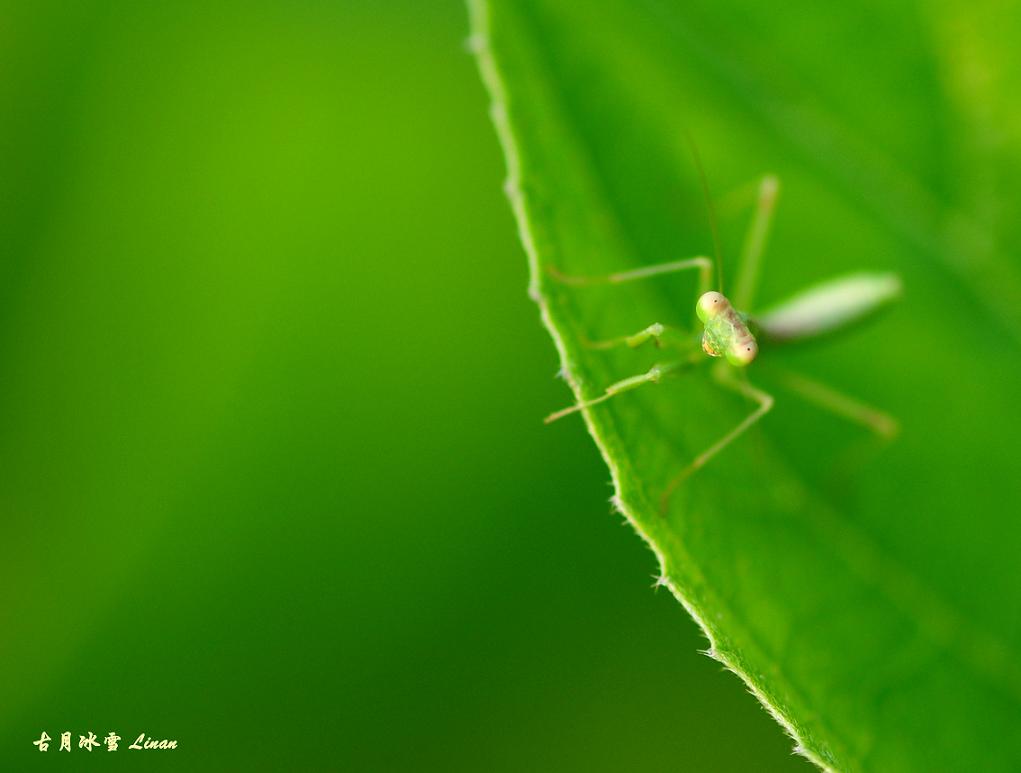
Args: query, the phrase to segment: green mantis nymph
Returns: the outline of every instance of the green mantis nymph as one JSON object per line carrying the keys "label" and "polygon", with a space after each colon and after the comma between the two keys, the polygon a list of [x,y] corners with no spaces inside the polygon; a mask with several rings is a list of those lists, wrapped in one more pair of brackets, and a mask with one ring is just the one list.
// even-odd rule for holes
{"label": "green mantis nymph", "polygon": [[[890,273],[860,273],[837,278],[808,289],[760,313],[750,313],[755,286],[779,188],[778,179],[767,175],[759,184],[757,205],[745,243],[734,295],[730,298],[712,288],[714,260],[702,256],[662,263],[600,277],[566,276],[551,268],[550,275],[567,285],[619,284],[682,271],[698,270],[700,279],[695,312],[701,336],[656,322],[636,334],[601,342],[588,342],[589,347],[605,349],[620,345],[637,347],[651,340],[658,348],[667,345],[680,352],[681,359],[653,366],[648,372],[620,380],[608,386],[602,395],[549,415],[547,423],[647,384],[659,383],[662,378],[716,358],[711,374],[718,383],[757,404],[752,412],[670,479],[660,499],[660,510],[665,513],[676,488],[769,412],[775,402],[773,396],[750,383],[745,370],[761,353],[777,346],[812,340],[841,331],[873,316],[901,294],[900,278]],[[809,401],[868,428],[885,439],[894,436],[898,423],[886,414],[808,378],[788,374],[783,378],[786,386]]]}

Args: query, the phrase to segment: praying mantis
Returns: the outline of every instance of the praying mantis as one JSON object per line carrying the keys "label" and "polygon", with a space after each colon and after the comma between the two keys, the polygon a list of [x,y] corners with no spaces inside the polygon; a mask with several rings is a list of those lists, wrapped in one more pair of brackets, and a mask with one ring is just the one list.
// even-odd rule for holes
{"label": "praying mantis", "polygon": [[[751,314],[754,293],[779,190],[779,181],[773,174],[763,177],[758,187],[757,204],[744,246],[733,296],[723,295],[715,220],[705,179],[699,164],[718,260],[700,256],[661,263],[603,276],[568,276],[550,267],[549,272],[553,279],[575,288],[601,284],[620,284],[685,271],[699,272],[698,297],[695,306],[695,323],[701,327],[701,336],[657,322],[636,333],[605,341],[585,342],[591,348],[606,349],[618,346],[638,347],[651,341],[658,347],[667,345],[680,355],[679,359],[653,366],[649,371],[611,383],[600,396],[576,403],[545,418],[547,423],[600,404],[614,397],[715,359],[711,374],[716,383],[756,404],[754,410],[673,476],[660,496],[660,513],[666,515],[671,497],[680,485],[765,416],[774,406],[774,397],[747,380],[747,369],[761,354],[776,347],[810,341],[844,330],[870,318],[901,296],[901,282],[896,274],[863,272],[836,278],[809,288],[761,312]],[[889,415],[811,379],[790,374],[783,380],[791,390],[811,402],[888,439],[896,435],[898,423]],[[712,290],[714,268],[719,289]]]}

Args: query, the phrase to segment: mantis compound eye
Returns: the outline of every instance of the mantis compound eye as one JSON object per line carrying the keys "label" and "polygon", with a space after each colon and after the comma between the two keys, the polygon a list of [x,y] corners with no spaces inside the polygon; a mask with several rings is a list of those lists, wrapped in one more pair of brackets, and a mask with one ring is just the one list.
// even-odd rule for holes
{"label": "mantis compound eye", "polygon": [[727,359],[731,364],[742,367],[746,366],[752,362],[756,357],[758,353],[758,346],[754,339],[750,338],[743,341],[733,343],[727,353]]}
{"label": "mantis compound eye", "polygon": [[715,291],[711,291],[703,294],[699,299],[696,306],[696,311],[700,320],[704,322],[719,314],[729,307],[729,303],[724,295]]}

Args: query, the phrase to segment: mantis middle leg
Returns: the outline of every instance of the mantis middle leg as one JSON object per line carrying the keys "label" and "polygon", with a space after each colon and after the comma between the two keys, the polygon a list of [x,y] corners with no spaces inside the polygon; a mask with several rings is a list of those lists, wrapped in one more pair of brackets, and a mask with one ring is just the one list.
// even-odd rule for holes
{"label": "mantis middle leg", "polygon": [[752,385],[741,375],[736,374],[733,367],[721,362],[712,371],[715,380],[722,386],[756,403],[757,407],[740,422],[721,438],[695,458],[692,462],[673,477],[660,497],[659,507],[661,515],[666,515],[672,495],[681,484],[757,422],[772,409],[775,400],[771,395]]}

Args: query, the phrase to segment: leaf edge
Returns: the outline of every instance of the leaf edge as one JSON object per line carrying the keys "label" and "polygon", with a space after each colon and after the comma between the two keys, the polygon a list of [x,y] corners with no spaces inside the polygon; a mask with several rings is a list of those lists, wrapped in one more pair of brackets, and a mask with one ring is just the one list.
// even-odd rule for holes
{"label": "leaf edge", "polygon": [[[474,56],[482,82],[490,101],[489,113],[505,160],[507,177],[504,188],[518,228],[518,234],[529,265],[528,295],[539,307],[541,320],[557,350],[561,374],[578,402],[583,400],[581,385],[572,374],[567,346],[540,290],[541,276],[539,256],[521,186],[521,162],[516,140],[507,111],[507,91],[497,62],[490,45],[489,8],[490,0],[465,0],[469,19],[468,49]],[[610,500],[615,510],[621,514],[654,554],[658,567],[656,587],[666,587],[695,622],[709,643],[708,649],[702,652],[736,675],[769,715],[795,743],[793,753],[803,757],[827,773],[836,770],[800,734],[794,721],[769,699],[762,686],[723,651],[717,648],[716,638],[702,613],[669,577],[664,554],[650,534],[643,529],[623,496],[620,470],[609,451],[609,445],[593,418],[590,409],[581,411],[586,428],[610,472],[614,493]]]}

